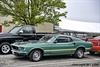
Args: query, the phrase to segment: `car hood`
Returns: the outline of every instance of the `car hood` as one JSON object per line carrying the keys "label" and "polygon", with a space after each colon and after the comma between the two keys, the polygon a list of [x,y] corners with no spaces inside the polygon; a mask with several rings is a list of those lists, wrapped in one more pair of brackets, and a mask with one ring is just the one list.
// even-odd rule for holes
{"label": "car hood", "polygon": [[9,36],[13,35],[10,33],[0,33],[0,37]]}
{"label": "car hood", "polygon": [[47,43],[40,43],[36,42],[38,43],[28,42],[18,42],[11,44],[14,46],[20,46],[18,47],[23,46],[29,47],[32,46],[38,46],[46,44],[49,44]]}

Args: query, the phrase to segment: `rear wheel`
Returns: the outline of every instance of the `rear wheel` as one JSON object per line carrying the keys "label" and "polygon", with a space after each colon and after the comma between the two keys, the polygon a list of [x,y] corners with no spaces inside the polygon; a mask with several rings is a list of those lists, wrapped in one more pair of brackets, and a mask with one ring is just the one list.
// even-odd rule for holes
{"label": "rear wheel", "polygon": [[8,42],[4,42],[3,44],[2,42],[0,49],[1,53],[6,54],[10,53],[11,52],[11,48],[9,43]]}
{"label": "rear wheel", "polygon": [[94,55],[96,53],[92,51],[88,52],[92,55]]}
{"label": "rear wheel", "polygon": [[36,62],[41,60],[43,53],[42,55],[42,51],[38,50],[34,50],[30,53],[29,58],[30,60]]}
{"label": "rear wheel", "polygon": [[74,55],[75,57],[79,58],[79,59],[84,57],[84,49],[78,48],[80,49],[77,49]]}

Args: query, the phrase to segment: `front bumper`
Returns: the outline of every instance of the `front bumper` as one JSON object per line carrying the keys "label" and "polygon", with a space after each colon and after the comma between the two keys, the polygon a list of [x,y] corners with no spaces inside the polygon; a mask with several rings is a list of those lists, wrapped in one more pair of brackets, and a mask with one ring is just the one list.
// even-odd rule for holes
{"label": "front bumper", "polygon": [[100,52],[100,46],[93,46],[91,50],[92,51],[96,52]]}
{"label": "front bumper", "polygon": [[92,49],[90,48],[86,48],[86,52],[90,51]]}
{"label": "front bumper", "polygon": [[20,51],[16,50],[11,50],[13,55],[20,57],[24,57],[28,55],[26,54],[28,53]]}

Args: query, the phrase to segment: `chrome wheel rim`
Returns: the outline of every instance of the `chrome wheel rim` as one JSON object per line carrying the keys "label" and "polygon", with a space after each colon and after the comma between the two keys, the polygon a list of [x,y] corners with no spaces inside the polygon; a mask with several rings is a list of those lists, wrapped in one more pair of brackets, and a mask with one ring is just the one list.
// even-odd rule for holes
{"label": "chrome wheel rim", "polygon": [[10,50],[10,46],[8,45],[3,45],[1,49],[4,54],[5,52],[5,54],[9,52]]}
{"label": "chrome wheel rim", "polygon": [[39,51],[35,51],[33,54],[33,60],[37,61],[40,60],[41,56],[41,52]]}
{"label": "chrome wheel rim", "polygon": [[78,50],[77,54],[79,58],[83,57],[84,53],[82,50]]}

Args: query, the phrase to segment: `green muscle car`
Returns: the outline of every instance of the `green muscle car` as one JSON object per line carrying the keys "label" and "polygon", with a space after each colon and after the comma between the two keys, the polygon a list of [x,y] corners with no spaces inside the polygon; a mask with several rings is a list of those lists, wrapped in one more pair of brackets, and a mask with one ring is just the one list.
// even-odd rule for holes
{"label": "green muscle car", "polygon": [[44,56],[59,55],[65,55],[69,54],[73,55],[78,58],[82,58],[84,57],[84,53],[85,51],[89,51],[91,49],[92,45],[90,42],[86,42],[80,39],[73,37],[65,35],[58,34],[55,34],[51,35],[47,35],[43,37],[37,42],[36,43],[32,42],[17,42],[13,44],[12,45],[12,52],[15,56],[22,57],[26,56],[30,58],[29,59],[33,61],[37,61],[42,60],[40,59]]}

